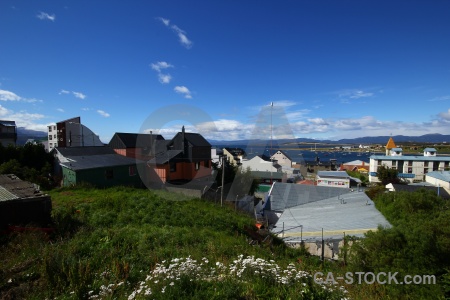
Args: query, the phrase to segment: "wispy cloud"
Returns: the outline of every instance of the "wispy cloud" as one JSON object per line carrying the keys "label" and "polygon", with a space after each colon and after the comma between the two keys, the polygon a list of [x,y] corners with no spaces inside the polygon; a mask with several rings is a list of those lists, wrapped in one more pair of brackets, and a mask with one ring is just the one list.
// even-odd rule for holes
{"label": "wispy cloud", "polygon": [[444,96],[436,97],[432,99],[428,100],[428,101],[432,102],[441,101],[445,101],[450,100],[450,95],[446,95],[448,96]]}
{"label": "wispy cloud", "polygon": [[64,109],[60,108],[55,109],[60,112],[65,112]]}
{"label": "wispy cloud", "polygon": [[190,90],[187,87],[183,86],[176,86],[174,89],[174,91],[180,94],[184,95],[185,98],[189,99],[193,98],[192,97]]}
{"label": "wispy cloud", "polygon": [[85,99],[87,96],[84,94],[80,92],[64,90],[65,89],[61,89],[61,91],[57,94],[61,95],[66,94],[72,94],[77,98],[81,99]]}
{"label": "wispy cloud", "polygon": [[55,21],[56,17],[54,14],[51,15],[45,12],[40,12],[36,17],[41,20],[49,20],[53,22]]}
{"label": "wispy cloud", "polygon": [[176,25],[171,25],[170,21],[171,20],[160,17],[161,18],[156,18],[159,20],[167,27],[171,28],[177,35],[181,44],[186,48],[189,49],[192,47],[193,43],[191,40],[189,40],[187,36],[185,31],[180,28]]}
{"label": "wispy cloud", "polygon": [[30,103],[40,102],[44,102],[41,100],[40,100],[32,98],[26,98],[19,96],[13,92],[5,90],[1,90],[0,88],[0,100],[3,101],[18,101]]}
{"label": "wispy cloud", "polygon": [[75,97],[81,99],[85,99],[86,97],[86,95],[80,92],[76,92],[74,91],[72,92]]}
{"label": "wispy cloud", "polygon": [[110,114],[102,110],[97,110],[97,113],[104,117],[110,117]]}
{"label": "wispy cloud", "polygon": [[358,89],[348,89],[346,90],[342,90],[335,93],[341,101],[343,103],[350,103],[350,100],[354,100],[362,98],[366,98],[373,97],[375,94],[372,92],[365,91]]}

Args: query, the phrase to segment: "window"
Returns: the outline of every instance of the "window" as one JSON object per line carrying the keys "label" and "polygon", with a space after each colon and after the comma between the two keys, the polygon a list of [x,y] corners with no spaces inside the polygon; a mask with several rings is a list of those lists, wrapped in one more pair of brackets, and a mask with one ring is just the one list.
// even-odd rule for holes
{"label": "window", "polygon": [[52,136],[50,134],[49,139],[50,140],[52,140]]}
{"label": "window", "polygon": [[170,162],[170,172],[176,172],[176,163],[174,162]]}
{"label": "window", "polygon": [[114,178],[113,169],[109,169],[105,171],[105,178],[108,179],[112,179]]}
{"label": "window", "polygon": [[129,176],[135,176],[136,174],[136,166],[129,166]]}
{"label": "window", "polygon": [[377,163],[378,166],[382,166],[382,160],[378,160]]}
{"label": "window", "polygon": [[414,161],[409,160],[411,161],[408,161],[408,166],[412,166],[413,162]]}
{"label": "window", "polygon": [[412,172],[412,168],[410,167],[408,167],[408,173],[411,174]]}

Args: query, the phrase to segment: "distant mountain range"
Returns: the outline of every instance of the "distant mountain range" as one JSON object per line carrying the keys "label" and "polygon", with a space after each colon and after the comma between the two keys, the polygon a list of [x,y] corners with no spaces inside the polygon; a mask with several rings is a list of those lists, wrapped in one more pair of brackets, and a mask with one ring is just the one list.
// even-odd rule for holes
{"label": "distant mountain range", "polygon": [[[391,136],[369,136],[350,139],[341,139],[336,141],[326,140],[320,140],[304,138],[273,140],[274,145],[297,144],[301,143],[306,144],[355,144],[378,144],[385,145]],[[450,135],[444,135],[435,133],[437,134],[428,134],[420,136],[411,136],[397,135],[392,137],[396,143],[450,143]],[[234,141],[212,140],[208,141],[213,145],[249,145],[247,144],[256,145],[269,145],[271,140],[238,140]]]}
{"label": "distant mountain range", "polygon": [[[341,139],[336,141],[328,140],[319,140],[307,138],[287,139],[274,140],[272,145],[296,144],[300,143],[309,144],[320,144],[318,143],[327,144],[378,144],[385,145],[391,136],[367,136],[363,137],[350,139]],[[407,142],[414,143],[450,143],[450,135],[446,135],[435,133],[433,134],[429,134],[418,136],[411,136],[397,135],[392,137],[396,143],[403,143]],[[17,127],[18,136],[17,145],[23,145],[28,139],[43,140],[47,140],[47,132],[38,131],[26,129],[22,127]],[[207,140],[213,145],[230,145],[228,146],[237,145],[270,145],[270,140],[237,140],[233,141],[215,140]]]}
{"label": "distant mountain range", "polygon": [[45,139],[46,141],[47,139],[47,132],[31,130],[23,128],[24,127],[17,127],[17,145],[24,145],[28,139],[41,140]]}

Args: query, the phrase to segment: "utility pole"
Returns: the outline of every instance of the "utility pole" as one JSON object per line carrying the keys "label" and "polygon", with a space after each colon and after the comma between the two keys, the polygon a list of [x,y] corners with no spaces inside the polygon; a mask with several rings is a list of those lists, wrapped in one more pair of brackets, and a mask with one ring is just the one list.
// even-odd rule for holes
{"label": "utility pole", "polygon": [[222,178],[221,195],[221,206],[223,206],[223,198],[224,182],[225,166],[225,156],[226,155],[222,154]]}

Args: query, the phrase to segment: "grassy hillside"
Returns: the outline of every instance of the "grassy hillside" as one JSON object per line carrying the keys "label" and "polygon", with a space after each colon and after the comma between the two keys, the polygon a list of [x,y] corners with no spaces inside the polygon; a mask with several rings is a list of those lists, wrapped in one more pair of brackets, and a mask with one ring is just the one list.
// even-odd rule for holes
{"label": "grassy hillside", "polygon": [[38,232],[0,237],[0,298],[5,299],[207,299],[334,299],[341,299],[346,293],[339,285],[330,286],[315,284],[311,275],[316,269],[325,272],[335,269],[335,264],[321,264],[317,258],[309,258],[301,251],[287,248],[275,238],[270,245],[249,245],[247,227],[254,228],[254,221],[248,216],[236,212],[231,208],[218,206],[212,203],[175,194],[126,188],[97,189],[87,188],[51,190],[55,231],[50,237]]}

